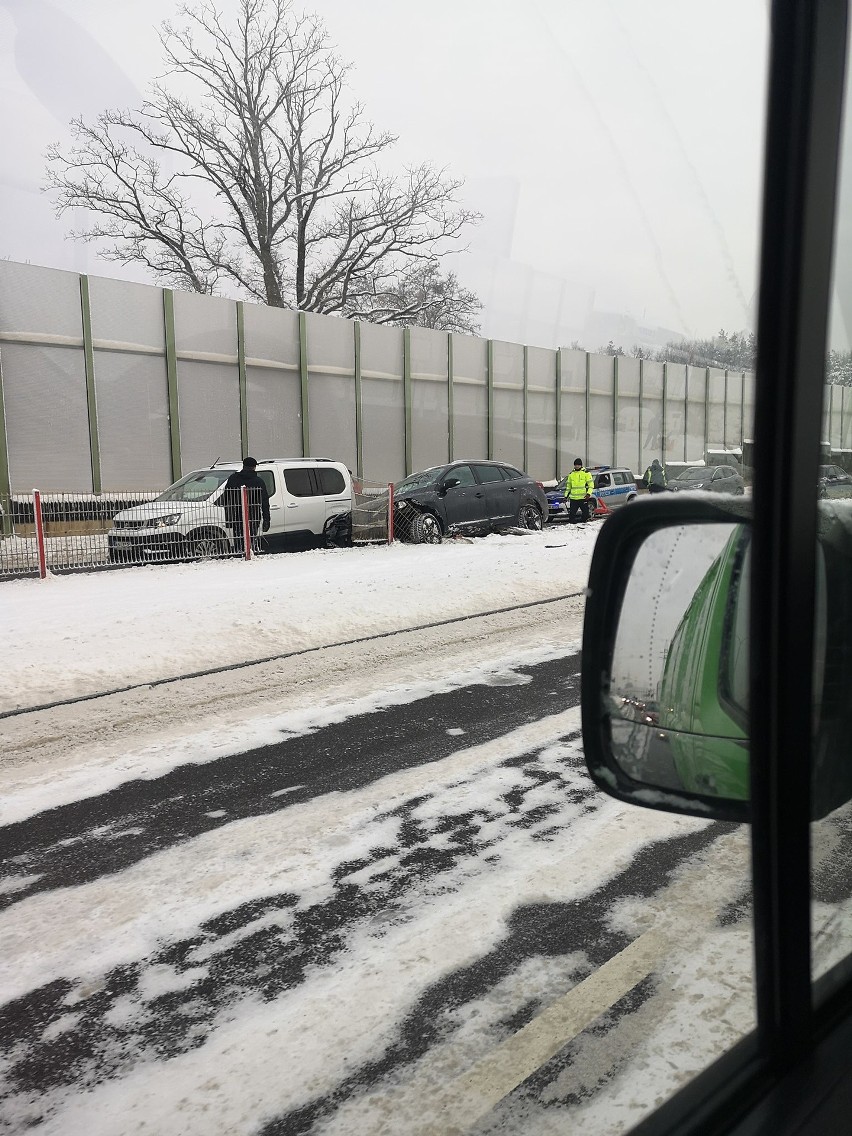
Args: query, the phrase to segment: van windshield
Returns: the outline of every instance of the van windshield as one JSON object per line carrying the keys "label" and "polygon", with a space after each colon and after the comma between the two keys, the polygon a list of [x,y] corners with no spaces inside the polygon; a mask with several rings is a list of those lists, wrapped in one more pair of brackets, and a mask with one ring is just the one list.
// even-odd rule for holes
{"label": "van windshield", "polygon": [[229,469],[213,469],[215,470],[198,471],[188,474],[167,489],[158,499],[162,501],[185,501],[206,500],[224,483],[233,471]]}

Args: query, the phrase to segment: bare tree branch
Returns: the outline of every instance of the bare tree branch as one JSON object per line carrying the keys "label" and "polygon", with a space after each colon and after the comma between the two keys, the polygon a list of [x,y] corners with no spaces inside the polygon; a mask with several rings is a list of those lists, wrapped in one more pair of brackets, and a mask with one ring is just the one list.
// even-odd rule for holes
{"label": "bare tree branch", "polygon": [[102,256],[124,263],[140,262],[167,283],[202,292],[230,289],[272,305],[369,317],[381,322],[418,322],[437,327],[457,305],[460,331],[471,327],[479,301],[459,286],[454,274],[441,278],[436,258],[457,246],[464,228],[480,217],[456,204],[461,182],[426,164],[392,177],[377,166],[397,140],[366,121],[361,104],[347,100],[348,66],[334,52],[318,17],[293,14],[290,0],[239,0],[235,27],[230,27],[212,0],[195,6],[181,9],[181,25],[165,23],[160,31],[165,70],[137,111],[105,111],[93,125],[75,119],[71,149],[50,148],[47,155],[47,189],[54,193],[57,214],[84,209],[93,219],[75,238],[103,242]]}

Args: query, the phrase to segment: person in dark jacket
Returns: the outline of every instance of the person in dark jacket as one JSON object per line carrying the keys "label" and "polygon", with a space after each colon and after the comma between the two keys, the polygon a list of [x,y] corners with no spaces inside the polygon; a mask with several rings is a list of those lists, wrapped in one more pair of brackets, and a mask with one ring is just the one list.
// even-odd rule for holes
{"label": "person in dark jacket", "polygon": [[267,532],[270,526],[269,494],[263,481],[256,473],[257,461],[251,457],[244,457],[241,470],[231,474],[226,481],[220,503],[224,507],[227,525],[233,530],[236,552],[244,553],[241,489],[244,485],[247,490],[249,514],[249,522],[252,544],[262,522],[263,531]]}
{"label": "person in dark jacket", "polygon": [[667,480],[665,471],[659,460],[655,458],[645,472],[643,479],[647,485],[649,493],[659,493],[667,490]]}

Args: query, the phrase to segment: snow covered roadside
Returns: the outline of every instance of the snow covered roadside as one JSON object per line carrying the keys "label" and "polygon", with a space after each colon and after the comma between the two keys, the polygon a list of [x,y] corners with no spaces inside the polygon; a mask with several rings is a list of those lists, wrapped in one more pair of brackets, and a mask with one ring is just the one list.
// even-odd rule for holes
{"label": "snow covered roadside", "polygon": [[236,561],[154,566],[119,571],[0,583],[0,600],[7,640],[0,711],[38,705],[251,660],[578,592],[585,586],[597,524],[432,546],[397,545],[264,556],[250,563]]}
{"label": "snow covered roadside", "polygon": [[[279,741],[283,733],[301,733],[382,706],[412,702],[441,690],[492,679],[515,666],[569,654],[579,649],[588,565],[598,526],[586,530],[558,528],[544,534],[498,537],[441,546],[360,549],[275,556],[249,564],[227,562],[164,566],[0,585],[0,602],[12,593],[17,601],[3,612],[14,625],[6,661],[5,704],[32,705],[137,682],[143,685],[124,693],[0,719],[0,822],[7,824],[69,801],[97,795],[132,779],[158,777],[178,765],[200,763]],[[144,684],[158,678],[375,633],[567,594],[573,598],[417,631],[410,631],[154,687]],[[245,635],[245,627],[261,628],[265,641],[260,645]]]}

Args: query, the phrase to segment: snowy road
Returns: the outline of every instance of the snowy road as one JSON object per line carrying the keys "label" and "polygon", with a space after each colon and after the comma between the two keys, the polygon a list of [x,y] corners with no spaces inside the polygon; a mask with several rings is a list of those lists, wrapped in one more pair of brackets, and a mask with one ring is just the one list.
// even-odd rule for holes
{"label": "snowy road", "polygon": [[[450,546],[275,558],[258,565],[200,565],[55,580],[14,585],[16,639],[8,657],[7,708],[93,693],[130,680],[134,691],[3,719],[0,771],[0,1129],[80,1136],[338,1133],[437,1136],[451,1133],[618,1134],[752,1026],[747,838],[743,830],[621,806],[593,789],[582,761],[577,700],[577,661],[585,572],[595,530]],[[272,654],[271,645],[288,658],[164,685],[143,684],[194,670]],[[479,612],[532,602],[538,605],[483,618]],[[393,633],[355,646],[343,640],[378,631]],[[410,632],[435,615],[459,621]]]}
{"label": "snowy road", "polygon": [[[729,827],[624,809],[596,792],[585,773],[580,749],[576,653],[536,661],[511,669],[503,662],[445,690],[412,689],[409,700],[280,737],[277,744],[175,768],[7,825],[0,834],[8,875],[0,932],[0,987],[7,993],[0,1023],[6,1057],[1,1122],[46,1133],[127,1133],[559,1131],[581,1107],[585,1132],[619,1132],[608,1110],[595,1118],[596,1090],[620,1075],[627,1085],[638,1030],[661,1029],[643,1060],[666,1051],[673,1031],[695,1029],[694,1008],[673,996],[661,973],[695,959],[681,948],[723,912],[742,885],[742,835]],[[726,1040],[749,1023],[736,1020],[738,999],[749,980],[748,930],[741,911],[709,937],[739,967],[725,977],[733,1016]],[[687,894],[712,863],[716,883],[676,914],[666,910],[666,893]],[[628,1113],[654,1098],[632,1086]]]}

